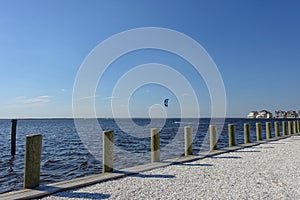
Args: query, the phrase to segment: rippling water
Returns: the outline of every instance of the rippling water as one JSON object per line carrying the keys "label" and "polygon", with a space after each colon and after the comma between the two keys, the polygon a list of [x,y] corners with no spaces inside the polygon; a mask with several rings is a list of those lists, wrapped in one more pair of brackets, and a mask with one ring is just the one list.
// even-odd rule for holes
{"label": "rippling water", "polygon": [[[102,141],[102,136],[97,127],[94,127],[91,119],[86,119],[80,122],[85,124],[80,131],[81,127],[76,127],[73,119],[30,119],[18,120],[17,131],[17,142],[16,155],[13,159],[10,155],[10,137],[11,121],[2,119],[0,122],[0,193],[6,192],[22,188],[23,182],[24,158],[24,147],[26,135],[35,133],[43,135],[41,170],[41,185],[45,184],[93,174],[101,173]],[[208,149],[209,142],[205,136],[208,130],[210,119],[192,119],[188,120],[172,119],[163,120],[135,119],[132,121],[128,119],[119,119],[117,124],[114,119],[97,119],[103,130],[114,130],[115,134],[114,168],[120,169],[150,162],[150,136],[149,124],[154,125],[155,128],[161,128],[161,155],[162,159],[174,158],[179,156],[184,152],[183,131],[183,126],[189,125],[196,129],[193,146],[195,154]],[[255,130],[255,121],[243,119],[226,119],[224,127],[218,141],[218,147],[224,147],[228,145],[227,130],[227,124],[231,123],[236,124],[237,142],[239,144],[243,143],[243,123],[251,123],[251,139],[256,141]],[[264,123],[266,121],[261,121],[265,131]],[[263,140],[266,138],[263,130]]]}

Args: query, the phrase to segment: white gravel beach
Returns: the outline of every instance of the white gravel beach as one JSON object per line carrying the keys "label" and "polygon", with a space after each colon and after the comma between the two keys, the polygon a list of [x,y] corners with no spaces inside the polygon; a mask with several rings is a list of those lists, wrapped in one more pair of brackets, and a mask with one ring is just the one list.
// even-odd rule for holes
{"label": "white gravel beach", "polygon": [[227,153],[193,162],[169,166],[145,172],[140,174],[119,179],[105,182],[82,188],[54,194],[42,199],[296,199],[300,199],[300,136],[292,136],[292,137],[233,152]]}

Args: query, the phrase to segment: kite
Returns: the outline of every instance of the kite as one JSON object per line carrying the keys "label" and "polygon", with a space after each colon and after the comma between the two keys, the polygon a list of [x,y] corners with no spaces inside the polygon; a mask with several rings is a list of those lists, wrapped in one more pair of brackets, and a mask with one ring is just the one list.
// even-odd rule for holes
{"label": "kite", "polygon": [[164,106],[167,107],[168,107],[169,99],[165,99],[164,102]]}

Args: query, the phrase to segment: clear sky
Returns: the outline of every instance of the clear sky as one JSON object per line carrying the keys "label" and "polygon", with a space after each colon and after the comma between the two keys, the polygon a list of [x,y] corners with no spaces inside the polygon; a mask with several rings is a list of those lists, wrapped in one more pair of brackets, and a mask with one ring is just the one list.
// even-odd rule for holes
{"label": "clear sky", "polygon": [[[296,0],[193,0],[188,1],[170,0],[133,1],[89,0],[48,0],[42,1],[25,0],[0,0],[0,118],[49,117],[72,117],[72,94],[77,72],[87,55],[101,42],[113,35],[133,28],[148,27],[161,27],[175,30],[185,34],[194,39],[205,48],[216,64],[223,78],[227,97],[227,117],[244,117],[252,110],[268,109],[273,112],[278,109],[289,110],[300,110],[300,91],[299,87],[300,65],[300,2]],[[126,55],[114,62],[100,82],[95,95],[97,116],[111,117],[110,104],[113,87],[123,74],[135,66],[145,63],[160,63],[177,68],[190,80],[198,97],[202,116],[210,116],[210,98],[205,84],[201,78],[194,77],[193,71],[184,60],[165,52],[153,50],[147,50]],[[133,116],[148,116],[148,108],[155,104],[161,104],[165,97],[170,98],[170,106],[166,112],[169,117],[180,115],[176,98],[170,89],[157,85],[145,85],[134,92],[130,100],[130,110]]]}

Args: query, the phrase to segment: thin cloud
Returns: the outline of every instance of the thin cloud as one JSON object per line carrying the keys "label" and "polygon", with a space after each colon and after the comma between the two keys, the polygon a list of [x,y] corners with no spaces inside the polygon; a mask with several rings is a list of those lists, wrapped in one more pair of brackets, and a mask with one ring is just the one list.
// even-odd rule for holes
{"label": "thin cloud", "polygon": [[104,97],[102,99],[106,100],[109,99],[107,100],[114,99],[118,99],[118,97]]}
{"label": "thin cloud", "polygon": [[17,103],[28,104],[41,104],[50,102],[51,96],[43,95],[45,96],[39,96],[31,98],[29,98],[22,96],[16,98],[15,100]]}
{"label": "thin cloud", "polygon": [[99,95],[95,95],[91,96],[88,96],[80,98],[79,100],[83,100],[92,99],[99,97]]}

